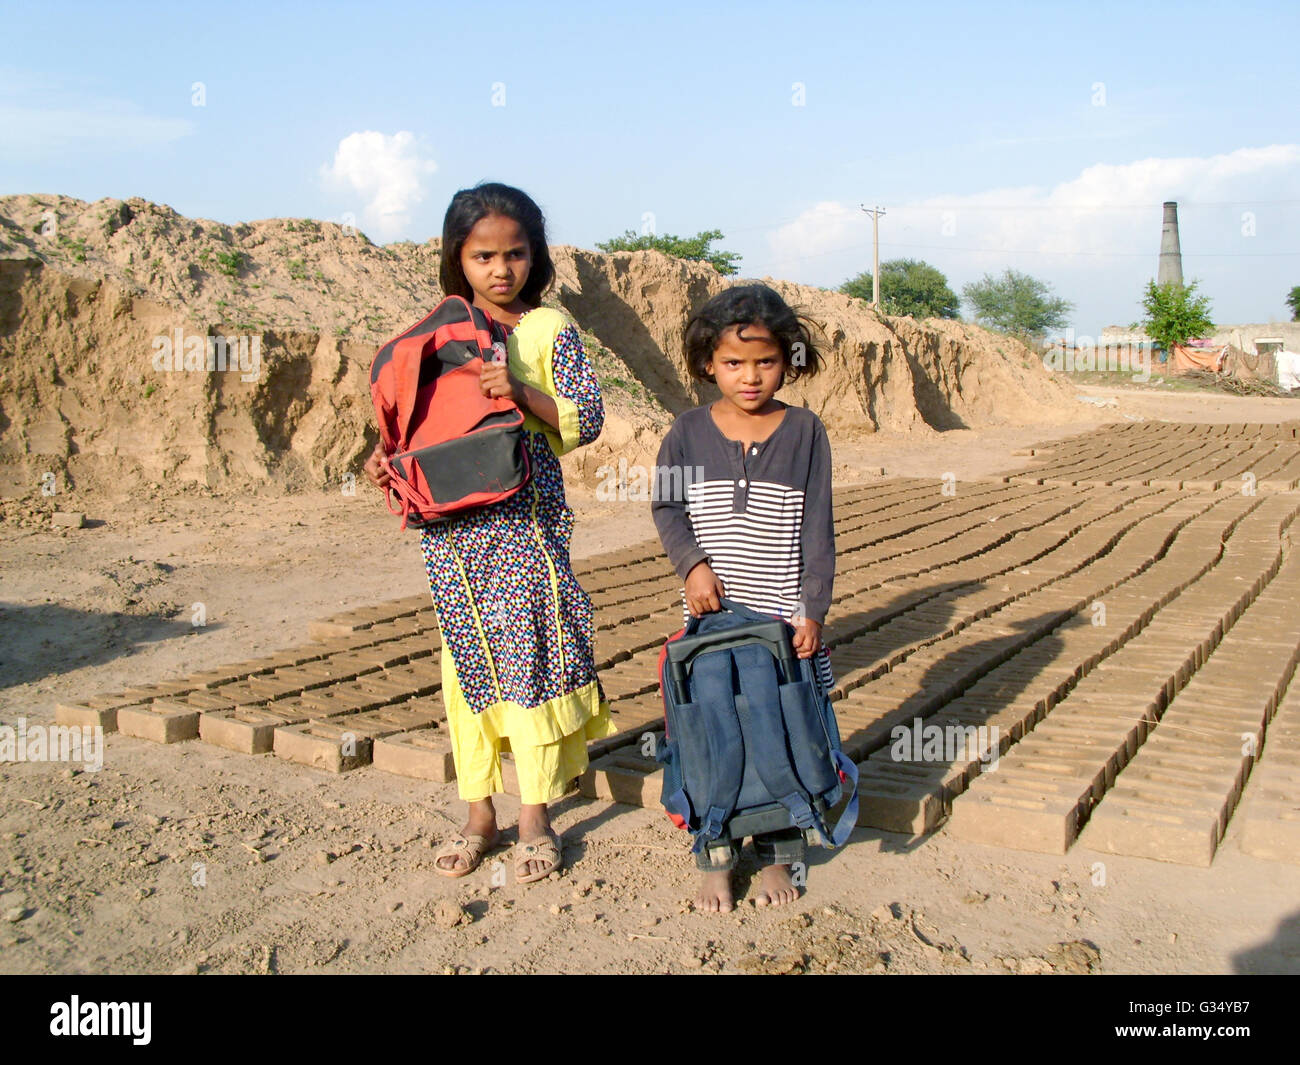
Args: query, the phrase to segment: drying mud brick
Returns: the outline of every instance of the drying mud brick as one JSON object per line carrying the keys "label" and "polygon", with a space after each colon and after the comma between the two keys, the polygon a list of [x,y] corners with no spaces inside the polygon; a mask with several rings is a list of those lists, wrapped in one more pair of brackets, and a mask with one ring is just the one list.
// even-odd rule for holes
{"label": "drying mud brick", "polygon": [[1263,796],[1253,802],[1242,814],[1243,823],[1240,838],[1240,849],[1253,857],[1300,864],[1300,795],[1293,791],[1288,798],[1274,802]]}
{"label": "drying mud brick", "polygon": [[314,716],[331,717],[358,713],[379,708],[393,700],[390,696],[376,694],[351,682],[344,682],[326,687],[305,691],[301,697],[305,705],[315,708]]}
{"label": "drying mud brick", "polygon": [[[1027,468],[961,483],[956,497],[944,497],[935,478],[900,478],[836,490],[837,594],[824,631],[836,680],[833,698],[845,752],[862,766],[859,824],[915,836],[942,829],[953,838],[1063,855],[1079,834],[1096,849],[1205,865],[1236,816],[1246,853],[1285,860],[1300,849],[1300,755],[1289,753],[1287,711],[1279,702],[1300,654],[1295,609],[1300,583],[1288,574],[1284,545],[1300,503],[1275,487],[1300,477],[1300,445],[1293,427],[1199,426],[1147,423],[1106,428],[1030,453]],[[60,704],[60,723],[111,725],[120,714],[140,719],[136,730],[166,737],[164,706],[197,722],[203,740],[343,772],[372,758],[376,769],[439,782],[455,777],[441,703],[440,634],[427,594],[320,618],[310,626],[311,643],[182,679]],[[589,798],[659,807],[661,767],[642,753],[641,736],[663,728],[656,660],[664,639],[681,628],[679,581],[654,540],[577,563],[595,608],[596,655],[617,735],[592,743],[581,789]],[[994,773],[968,754],[943,764],[895,763],[889,754],[892,730],[917,718],[943,729],[996,728],[1000,760]],[[1237,491],[1247,469],[1259,477],[1256,497]],[[517,792],[513,758],[502,760],[505,788]],[[1243,753],[1243,734],[1262,752],[1259,761]],[[355,735],[356,751],[345,757],[341,737]]]}
{"label": "drying mud brick", "polygon": [[83,702],[61,702],[56,704],[55,720],[58,725],[81,727],[101,727],[105,733],[118,731],[117,718],[120,709],[142,705],[137,701],[125,696],[115,697],[93,697]]}
{"label": "drying mud brick", "polygon": [[888,752],[882,751],[859,765],[858,806],[857,826],[917,836],[934,830],[948,814],[950,783],[963,775],[964,767],[929,765],[914,763],[897,763],[887,760]]}
{"label": "drying mud brick", "polygon": [[377,738],[372,746],[372,764],[377,769],[403,776],[439,782],[453,781],[456,776],[450,738],[443,729],[434,726]]}
{"label": "drying mud brick", "polygon": [[169,744],[198,738],[201,712],[192,706],[168,700],[157,700],[152,703],[122,708],[118,714],[118,729],[122,734],[161,743]]}
{"label": "drying mud brick", "polygon": [[242,753],[257,754],[272,752],[275,730],[283,726],[303,723],[310,719],[307,713],[275,708],[275,703],[260,707],[246,707],[214,711],[204,714],[199,721],[199,736],[205,742]]}
{"label": "drying mud brick", "polygon": [[408,709],[409,704],[403,704],[386,707],[349,716],[346,726],[364,728],[375,738],[434,726],[442,715],[431,707],[418,704]]}
{"label": "drying mud brick", "polygon": [[579,790],[589,798],[596,798],[653,809],[659,807],[662,788],[662,766],[654,759],[643,756],[639,743],[620,748],[593,761],[579,780]]}
{"label": "drying mud brick", "polygon": [[299,764],[336,773],[348,771],[370,763],[372,754],[372,737],[361,730],[352,730],[344,725],[330,722],[310,721],[304,724],[279,727],[274,731],[273,750],[277,757]]}
{"label": "drying mud brick", "polygon": [[1144,802],[1139,799],[1110,796],[1096,812],[1081,839],[1083,846],[1104,852],[1126,854],[1158,860],[1204,867],[1211,865],[1217,846],[1217,816],[1209,816],[1192,808],[1190,800],[1184,806],[1163,802]]}

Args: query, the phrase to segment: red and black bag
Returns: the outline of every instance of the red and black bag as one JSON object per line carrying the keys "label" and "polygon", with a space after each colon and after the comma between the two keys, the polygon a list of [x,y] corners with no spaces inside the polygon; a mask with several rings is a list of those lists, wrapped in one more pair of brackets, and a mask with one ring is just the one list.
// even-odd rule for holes
{"label": "red and black bag", "polygon": [[448,296],[428,315],[379,349],[371,366],[371,392],[386,455],[383,465],[392,478],[386,499],[390,511],[403,517],[403,527],[420,528],[509,498],[526,483],[531,472],[523,435],[524,414],[510,398],[483,396],[478,383],[484,361],[505,361],[507,330],[461,297]]}

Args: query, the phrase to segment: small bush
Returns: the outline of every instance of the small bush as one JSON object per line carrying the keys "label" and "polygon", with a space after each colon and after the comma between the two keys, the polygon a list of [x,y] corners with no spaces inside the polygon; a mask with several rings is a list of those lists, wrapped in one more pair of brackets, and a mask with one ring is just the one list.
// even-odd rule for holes
{"label": "small bush", "polygon": [[241,251],[222,252],[218,251],[215,255],[219,271],[228,276],[235,277],[239,275],[245,263],[246,256]]}

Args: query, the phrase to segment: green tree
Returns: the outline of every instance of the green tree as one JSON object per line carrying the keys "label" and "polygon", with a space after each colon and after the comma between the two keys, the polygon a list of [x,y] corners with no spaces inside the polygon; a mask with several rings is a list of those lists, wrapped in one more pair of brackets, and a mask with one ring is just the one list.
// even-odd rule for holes
{"label": "green tree", "polygon": [[980,281],[969,283],[963,287],[963,297],[972,308],[976,319],[997,329],[1027,339],[1039,339],[1050,329],[1063,328],[1067,323],[1067,315],[1073,308],[1073,304],[1060,297],[1054,296],[1048,284],[1030,276],[1008,268],[1000,279],[987,273]]}
{"label": "green tree", "polygon": [[1286,298],[1286,302],[1291,308],[1293,312],[1293,321],[1300,321],[1300,286],[1294,286]]}
{"label": "green tree", "polygon": [[688,260],[708,262],[722,275],[735,275],[741,258],[739,253],[711,249],[711,243],[723,240],[723,232],[716,230],[704,231],[691,238],[683,238],[668,234],[639,234],[629,229],[623,235],[596,244],[597,248],[605,252],[648,250],[657,250],[674,257]]}
{"label": "green tree", "polygon": [[[947,279],[936,267],[924,262],[906,258],[891,260],[881,264],[882,312],[889,315],[904,315],[919,318],[935,317],[944,318],[958,318],[959,300],[948,284]],[[873,295],[873,280],[871,272],[865,271],[841,285],[839,292],[870,302]]]}
{"label": "green tree", "polygon": [[1159,285],[1149,280],[1142,304],[1146,312],[1146,318],[1141,324],[1148,335],[1157,341],[1168,352],[1174,344],[1181,344],[1190,339],[1212,331],[1214,327],[1209,315],[1210,302],[1208,297],[1194,295],[1198,282],[1194,280],[1185,285],[1174,282]]}

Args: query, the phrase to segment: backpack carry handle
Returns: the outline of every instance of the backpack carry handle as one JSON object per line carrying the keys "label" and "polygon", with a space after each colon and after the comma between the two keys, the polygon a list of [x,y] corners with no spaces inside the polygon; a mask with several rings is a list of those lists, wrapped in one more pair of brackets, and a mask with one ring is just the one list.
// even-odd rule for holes
{"label": "backpack carry handle", "polygon": [[700,634],[698,630],[709,614],[691,618],[679,639],[668,645],[667,651],[672,679],[680,700],[685,702],[690,672],[697,655],[747,644],[761,644],[779,661],[784,684],[797,679],[799,673],[798,658],[794,651],[790,636],[791,630],[789,624],[776,615],[765,614],[725,597],[720,600],[723,608],[751,623]]}
{"label": "backpack carry handle", "polygon": [[764,620],[775,618],[783,623],[783,632],[784,638],[777,647],[776,655],[781,664],[786,683],[792,681],[798,676],[798,657],[794,651],[790,636],[793,628],[787,620],[774,615],[765,615],[731,599],[720,597],[720,602],[724,608],[741,615],[749,614]]}

